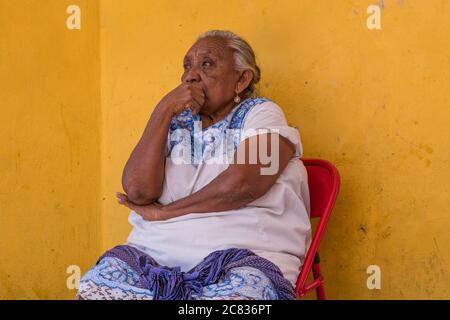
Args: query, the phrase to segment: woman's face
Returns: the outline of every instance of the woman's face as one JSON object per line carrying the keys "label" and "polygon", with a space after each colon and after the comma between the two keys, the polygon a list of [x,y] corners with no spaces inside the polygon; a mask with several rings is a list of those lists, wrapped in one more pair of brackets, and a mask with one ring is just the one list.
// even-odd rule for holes
{"label": "woman's face", "polygon": [[205,95],[205,100],[204,109],[213,112],[219,110],[232,102],[236,94],[236,86],[239,79],[239,73],[234,68],[234,59],[232,50],[225,45],[224,40],[212,37],[208,37],[198,41],[190,48],[185,57],[183,62],[184,72],[181,78],[182,82],[194,83],[199,85],[203,88]]}

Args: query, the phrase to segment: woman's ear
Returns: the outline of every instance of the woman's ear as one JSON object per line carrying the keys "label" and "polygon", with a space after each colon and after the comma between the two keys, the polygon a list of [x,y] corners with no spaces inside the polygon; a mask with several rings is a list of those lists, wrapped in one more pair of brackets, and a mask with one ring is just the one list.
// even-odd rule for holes
{"label": "woman's ear", "polygon": [[250,84],[253,79],[254,76],[252,71],[249,69],[247,69],[243,71],[237,83],[237,93],[239,94],[243,92]]}

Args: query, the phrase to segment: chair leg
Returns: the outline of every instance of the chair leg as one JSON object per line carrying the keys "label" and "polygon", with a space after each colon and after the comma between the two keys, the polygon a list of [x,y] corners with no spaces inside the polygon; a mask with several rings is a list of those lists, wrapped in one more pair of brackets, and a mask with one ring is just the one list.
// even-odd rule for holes
{"label": "chair leg", "polygon": [[327,300],[326,298],[324,285],[322,284],[316,288],[316,293],[318,301],[319,300]]}
{"label": "chair leg", "polygon": [[[317,252],[315,256],[314,261],[312,268],[313,275],[314,279],[323,278],[320,271],[320,258],[318,252]],[[324,289],[323,279],[322,282],[317,288],[316,286],[316,291],[317,299],[320,300],[326,300],[325,287]]]}

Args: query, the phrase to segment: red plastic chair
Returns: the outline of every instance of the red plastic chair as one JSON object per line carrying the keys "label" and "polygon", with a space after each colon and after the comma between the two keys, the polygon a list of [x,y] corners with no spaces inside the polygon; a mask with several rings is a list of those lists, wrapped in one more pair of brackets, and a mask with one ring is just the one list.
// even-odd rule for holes
{"label": "red plastic chair", "polygon": [[[336,200],[340,185],[340,179],[338,171],[334,165],[328,161],[320,159],[301,159],[307,170],[308,176],[308,182],[310,197],[310,218],[319,218],[318,224],[296,283],[296,294],[299,299],[310,291],[316,288],[317,300],[326,300],[324,285],[324,279],[320,271],[320,259],[317,251]],[[311,269],[313,273],[313,281],[307,285],[306,282]]]}

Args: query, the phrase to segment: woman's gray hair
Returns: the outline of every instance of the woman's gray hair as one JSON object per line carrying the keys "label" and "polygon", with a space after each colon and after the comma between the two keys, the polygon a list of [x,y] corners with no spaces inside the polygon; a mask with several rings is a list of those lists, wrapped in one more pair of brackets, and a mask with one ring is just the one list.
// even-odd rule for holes
{"label": "woman's gray hair", "polygon": [[230,31],[224,30],[211,30],[202,34],[198,37],[197,41],[208,37],[212,37],[219,38],[225,40],[227,46],[233,50],[234,54],[235,66],[238,71],[251,70],[253,73],[253,79],[247,88],[243,92],[246,97],[255,96],[258,94],[257,91],[256,84],[260,81],[261,73],[260,69],[256,62],[256,57],[254,52],[252,48],[248,42],[239,36],[234,33]]}

